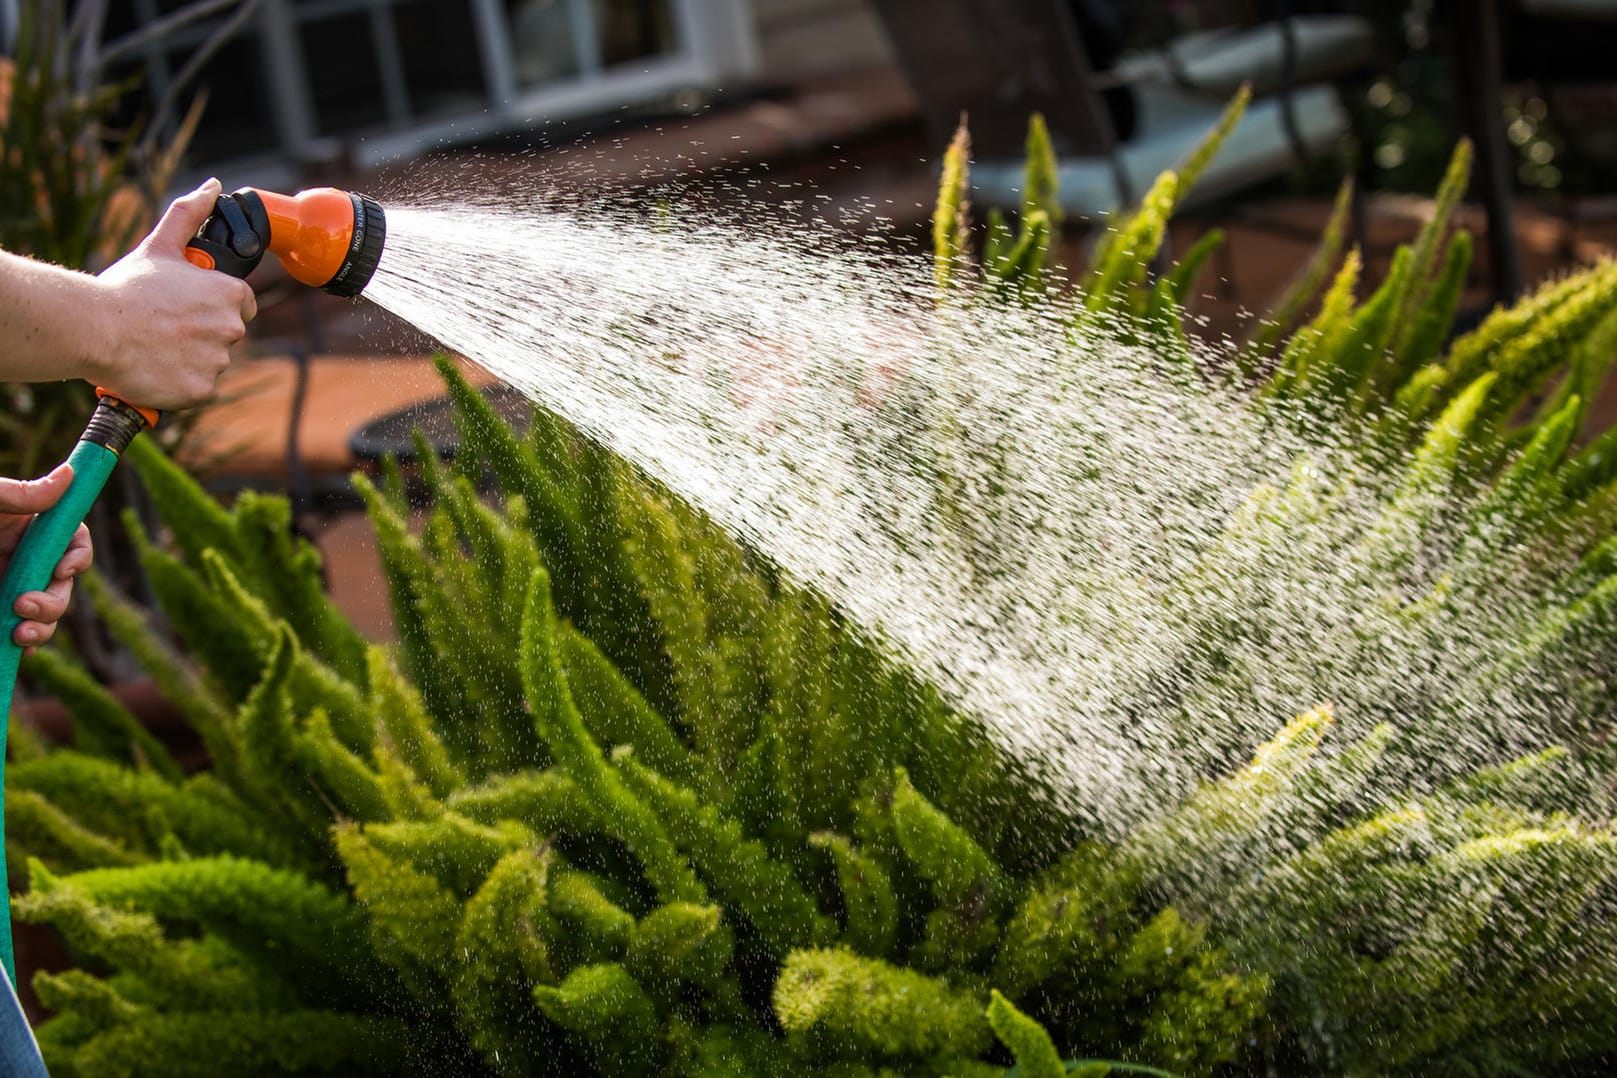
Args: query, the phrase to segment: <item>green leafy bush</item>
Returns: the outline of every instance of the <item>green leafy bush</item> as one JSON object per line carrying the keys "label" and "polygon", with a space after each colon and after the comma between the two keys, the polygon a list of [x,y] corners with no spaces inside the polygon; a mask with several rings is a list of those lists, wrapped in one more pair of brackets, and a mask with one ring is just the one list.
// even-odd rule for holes
{"label": "green leafy bush", "polygon": [[[1347,1073],[1508,1074],[1556,1063],[1597,1073],[1617,1049],[1613,835],[1603,821],[1611,688],[1593,673],[1535,754],[1427,784],[1387,782],[1426,711],[1340,733],[1328,705],[1294,718],[1251,758],[1120,840],[1080,834],[981,733],[827,607],[619,462],[541,413],[520,438],[444,363],[464,439],[452,467],[419,453],[431,508],[415,528],[402,475],[357,480],[379,539],[399,633],[395,649],[368,645],[326,600],[316,553],[288,536],[285,502],[249,494],[224,510],[147,444],[129,453],[173,534],[172,550],[143,537],[141,559],[185,653],[171,649],[148,615],[94,584],[94,600],[206,741],[213,766],[187,777],[119,706],[56,659],[36,659],[35,674],[73,693],[81,740],[75,749],[25,751],[9,772],[10,852],[32,857],[19,915],[58,927],[83,967],[34,981],[54,1015],[39,1032],[54,1074],[68,1076],[302,1073],[808,1075]],[[1328,253],[1303,290],[1337,279],[1306,324],[1265,332],[1205,377],[1249,378],[1285,423],[1293,400],[1355,432],[1398,472],[1364,542],[1395,563],[1435,531],[1427,493],[1470,483],[1484,567],[1525,546],[1567,566],[1501,663],[1519,669],[1610,669],[1613,582],[1611,437],[1574,451],[1570,434],[1610,346],[1617,286],[1607,265],[1559,281],[1444,349],[1448,312],[1469,248],[1441,216],[1363,304],[1352,296],[1357,257]],[[1101,247],[1079,319],[1191,356],[1176,313],[1206,246],[1154,281],[1147,272],[1183,179],[1170,174]],[[1048,268],[1049,145],[1035,125],[1026,205],[1016,230],[996,219],[984,270],[1000,298],[1037,304]],[[1329,511],[1330,495],[1299,478],[1294,490],[1256,490],[1207,554],[1286,549],[1298,513]],[[946,290],[970,281],[963,140],[945,171],[938,282]],[[1438,574],[1387,600],[1398,617],[1439,619],[1457,582]],[[1299,322],[1313,304],[1306,294],[1281,306]]]}

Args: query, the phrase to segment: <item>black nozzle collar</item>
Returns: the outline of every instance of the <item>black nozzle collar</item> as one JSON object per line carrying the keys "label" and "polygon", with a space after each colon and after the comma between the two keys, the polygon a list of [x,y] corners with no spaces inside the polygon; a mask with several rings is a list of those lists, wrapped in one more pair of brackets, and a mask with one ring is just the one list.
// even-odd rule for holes
{"label": "black nozzle collar", "polygon": [[380,204],[370,197],[354,192],[348,192],[353,205],[354,217],[353,233],[346,258],[336,274],[323,286],[324,290],[335,295],[346,297],[358,296],[370,282],[381,257],[386,237],[385,215]]}

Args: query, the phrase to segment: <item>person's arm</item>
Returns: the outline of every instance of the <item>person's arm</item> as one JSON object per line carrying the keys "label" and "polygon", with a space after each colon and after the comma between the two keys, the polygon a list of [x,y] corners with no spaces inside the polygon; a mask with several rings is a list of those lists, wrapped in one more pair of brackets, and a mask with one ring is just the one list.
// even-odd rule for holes
{"label": "person's arm", "polygon": [[[104,387],[133,404],[153,408],[188,407],[206,399],[257,309],[252,290],[243,280],[192,265],[184,257],[184,248],[213,208],[220,184],[214,179],[171,205],[160,222],[135,250],[98,276],[78,273],[0,251],[0,380],[40,381],[82,378]],[[91,565],[92,549],[88,531],[81,525],[45,589],[20,595],[12,609],[23,619],[12,634],[14,643],[30,648],[48,640],[66,609],[74,577]],[[72,470],[64,464],[39,480],[21,481],[0,477],[0,572],[5,571],[29,521],[62,498],[72,480]]]}
{"label": "person's arm", "polygon": [[184,408],[205,401],[230,358],[228,350],[245,336],[245,324],[257,312],[252,290],[243,280],[191,265],[184,257],[184,247],[211,211],[220,189],[215,179],[171,204],[161,221],[136,249],[98,276],[77,273],[0,251],[0,381],[42,381],[81,378],[107,388],[135,405],[156,408]]}
{"label": "person's arm", "polygon": [[108,351],[107,329],[98,325],[98,310],[105,304],[97,278],[0,250],[0,339],[7,343],[0,351],[0,381],[40,381],[91,378],[92,358]]}

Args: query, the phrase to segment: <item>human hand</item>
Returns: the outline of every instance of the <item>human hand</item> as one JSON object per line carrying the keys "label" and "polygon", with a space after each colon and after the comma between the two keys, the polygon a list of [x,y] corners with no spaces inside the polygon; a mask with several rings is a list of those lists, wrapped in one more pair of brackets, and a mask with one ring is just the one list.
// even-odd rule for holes
{"label": "human hand", "polygon": [[245,337],[247,323],[256,315],[256,301],[250,285],[227,274],[198,267],[185,260],[185,247],[212,210],[220,190],[219,181],[212,179],[172,204],[154,229],[137,248],[96,277],[103,298],[101,343],[91,364],[91,379],[132,404],[157,409],[190,407],[206,400],[230,359],[229,349]]}
{"label": "human hand", "polygon": [[[12,640],[30,655],[35,646],[48,641],[68,606],[74,577],[88,569],[92,561],[93,551],[88,529],[81,523],[45,590],[26,592],[17,598],[13,610],[23,620],[13,632]],[[0,571],[7,568],[25,529],[34,516],[56,504],[70,486],[73,474],[71,467],[64,463],[43,478],[25,482],[0,477]]]}

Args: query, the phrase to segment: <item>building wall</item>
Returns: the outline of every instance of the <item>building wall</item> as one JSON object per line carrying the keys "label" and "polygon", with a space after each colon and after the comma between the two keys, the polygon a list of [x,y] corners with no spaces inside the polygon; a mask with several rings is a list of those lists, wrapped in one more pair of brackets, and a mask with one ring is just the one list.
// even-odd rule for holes
{"label": "building wall", "polygon": [[756,22],[760,60],[758,76],[765,81],[787,81],[807,75],[894,63],[888,42],[868,0],[751,0]]}

